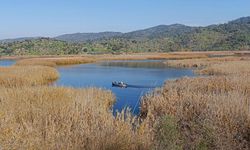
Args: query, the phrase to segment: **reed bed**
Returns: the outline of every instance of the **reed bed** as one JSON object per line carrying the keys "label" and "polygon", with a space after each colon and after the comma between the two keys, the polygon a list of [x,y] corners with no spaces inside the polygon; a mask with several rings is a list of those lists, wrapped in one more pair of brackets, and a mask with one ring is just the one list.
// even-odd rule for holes
{"label": "reed bed", "polygon": [[123,112],[114,117],[111,111],[112,105],[114,102],[114,95],[109,91],[94,88],[84,89],[77,89],[53,87],[36,87],[34,88],[26,87],[24,88],[0,88],[0,144],[3,149],[89,149],[93,150],[106,149],[121,149],[125,150],[142,149],[150,149],[150,142],[145,137],[145,131],[141,130],[135,131],[136,127],[136,119],[127,113],[127,115]]}
{"label": "reed bed", "polygon": [[35,65],[49,66],[52,67],[63,65],[71,65],[78,64],[91,63],[96,61],[92,58],[84,57],[54,57],[52,58],[38,58],[24,59],[17,61],[16,65],[20,66]]}
{"label": "reed bed", "polygon": [[54,81],[59,78],[59,74],[55,68],[44,66],[14,66],[10,67],[0,67],[0,87],[12,87],[31,86],[42,85],[50,83]]}
{"label": "reed bed", "polygon": [[91,63],[95,62],[95,59],[94,59],[90,57],[71,57],[67,58],[67,57],[65,58],[45,58],[43,59],[47,61],[51,61],[55,63],[57,64],[55,65],[69,65],[80,64]]}
{"label": "reed bed", "polygon": [[167,149],[171,148],[178,149],[228,149],[250,149],[250,65],[249,61],[244,60],[240,61],[233,59],[209,65],[200,71],[204,74],[215,75],[207,77],[185,78],[173,81],[169,81],[161,88],[157,89],[143,98],[141,105],[141,117],[146,119],[144,121],[151,125],[156,130],[152,134],[155,140],[156,147],[159,149]]}
{"label": "reed bed", "polygon": [[175,53],[146,53],[144,54],[134,54],[116,55],[108,55],[98,56],[97,59],[100,60],[140,60],[155,59],[153,60],[162,59],[183,59],[200,58],[207,58],[208,56],[204,54],[192,54],[192,55],[188,53],[189,54]]}
{"label": "reed bed", "polygon": [[218,57],[208,58],[192,59],[174,60],[169,60],[165,62],[166,65],[170,67],[185,68],[201,68],[209,66],[213,64],[218,64],[224,62],[240,61],[243,60],[249,60],[249,58],[247,57],[241,57],[231,56],[229,57]]}
{"label": "reed bed", "polygon": [[56,63],[55,62],[39,59],[35,58],[37,59],[26,59],[18,60],[15,65],[18,66],[43,66],[56,67]]}
{"label": "reed bed", "polygon": [[250,63],[249,59],[248,61],[244,60],[246,61],[237,61],[223,62],[216,64],[211,64],[211,65],[197,71],[197,73],[201,74],[212,75],[231,75],[236,74],[234,75],[241,74],[250,74]]}

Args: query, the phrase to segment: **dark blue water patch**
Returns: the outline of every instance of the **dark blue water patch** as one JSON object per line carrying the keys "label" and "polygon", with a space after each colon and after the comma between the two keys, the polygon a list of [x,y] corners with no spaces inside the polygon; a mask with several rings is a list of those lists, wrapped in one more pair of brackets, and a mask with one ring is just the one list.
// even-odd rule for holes
{"label": "dark blue water patch", "polygon": [[15,62],[14,60],[0,60],[0,66],[4,66],[5,67],[10,66],[16,63]]}
{"label": "dark blue water patch", "polygon": [[[138,68],[111,66],[104,66],[96,64],[83,64],[81,65],[70,66],[64,67],[59,67],[58,70],[60,74],[60,79],[56,83],[56,85],[64,86],[68,86],[77,88],[88,87],[97,87],[107,89],[112,91],[115,95],[117,100],[113,107],[114,111],[121,111],[125,107],[129,107],[134,110],[134,114],[139,114],[139,102],[140,98],[148,92],[156,87],[160,87],[167,80],[180,78],[186,76],[194,76],[193,70],[187,69],[163,68]],[[126,88],[112,87],[112,81],[122,81],[130,85]]]}

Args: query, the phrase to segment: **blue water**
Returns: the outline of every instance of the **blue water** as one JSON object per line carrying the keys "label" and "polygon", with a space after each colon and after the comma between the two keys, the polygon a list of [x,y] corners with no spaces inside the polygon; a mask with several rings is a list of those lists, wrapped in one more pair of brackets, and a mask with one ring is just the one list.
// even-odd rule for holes
{"label": "blue water", "polygon": [[15,62],[16,61],[10,60],[0,60],[0,66],[4,66],[4,67],[13,65]]}
{"label": "blue water", "polygon": [[[113,65],[112,62],[106,63],[89,64],[75,65],[63,67],[57,67],[60,74],[60,79],[54,84],[61,86],[66,86],[78,88],[87,87],[98,87],[110,90],[115,94],[117,101],[113,107],[115,113],[116,110],[121,111],[125,107],[130,107],[135,115],[139,113],[139,101],[142,96],[154,88],[159,87],[167,80],[175,79],[180,78],[186,76],[194,76],[193,70],[187,69],[179,69],[163,67],[164,65],[161,64],[160,61],[154,61],[114,61]],[[125,82],[129,84],[129,88],[122,88],[112,87],[112,81],[121,81]],[[10,66],[16,62],[12,60],[0,60],[0,66]],[[159,62],[159,65],[156,63]]]}
{"label": "blue water", "polygon": [[[162,68],[154,68],[150,67],[148,68],[144,65],[140,69],[137,64],[136,67],[131,67],[131,65],[127,65],[130,67],[121,66],[123,67],[115,66],[110,66],[98,64],[81,64],[83,65],[78,65],[63,67],[59,67],[58,70],[60,73],[60,79],[56,83],[56,85],[74,87],[78,88],[87,87],[98,87],[110,90],[115,94],[117,100],[113,108],[115,113],[116,110],[121,111],[125,107],[130,107],[135,115],[139,113],[139,101],[142,96],[151,90],[156,87],[161,87],[165,80],[176,79],[185,76],[195,76],[192,70],[188,69]],[[122,81],[130,85],[128,88],[122,88],[112,87],[112,81]]]}

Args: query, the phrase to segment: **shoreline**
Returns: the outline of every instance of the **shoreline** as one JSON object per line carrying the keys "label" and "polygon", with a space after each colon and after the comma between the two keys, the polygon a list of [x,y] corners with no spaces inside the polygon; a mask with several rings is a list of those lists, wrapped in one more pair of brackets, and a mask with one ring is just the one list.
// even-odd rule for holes
{"label": "shoreline", "polygon": [[104,60],[114,59],[115,60],[121,60],[126,59],[124,60],[145,59],[152,59],[163,58],[167,59],[172,58],[180,59],[189,58],[202,58],[207,57],[210,55],[218,55],[218,56],[222,55],[227,56],[233,56],[236,54],[241,55],[239,54],[249,53],[249,51],[192,51],[188,52],[156,52],[138,53],[134,53],[114,54],[100,54],[96,55],[90,54],[70,55],[32,55],[26,56],[28,55],[18,56],[0,56],[0,60],[9,59],[17,60],[24,59],[29,59],[44,58],[48,58],[52,59],[52,58],[56,59],[61,58],[72,58],[87,57],[99,59]]}

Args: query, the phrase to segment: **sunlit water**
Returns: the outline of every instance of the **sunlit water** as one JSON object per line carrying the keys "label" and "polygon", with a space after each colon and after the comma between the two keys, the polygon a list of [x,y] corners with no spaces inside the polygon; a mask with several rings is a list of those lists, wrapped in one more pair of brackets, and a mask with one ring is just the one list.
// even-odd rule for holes
{"label": "sunlit water", "polygon": [[[180,78],[184,76],[194,76],[193,70],[187,69],[182,69],[168,68],[158,61],[116,61],[112,62],[108,62],[92,64],[86,64],[78,65],[63,67],[59,67],[58,70],[60,73],[60,79],[55,84],[62,86],[67,86],[79,88],[84,87],[98,87],[111,90],[115,94],[117,101],[113,107],[114,111],[118,110],[119,111],[126,107],[130,107],[135,115],[139,113],[139,102],[140,98],[148,92],[152,90],[156,87],[159,87],[163,85],[164,81],[174,79]],[[128,88],[124,88],[112,87],[112,81],[122,81],[129,84]]]}

